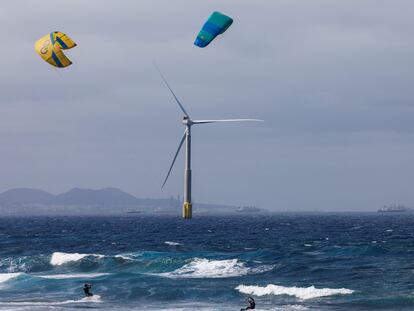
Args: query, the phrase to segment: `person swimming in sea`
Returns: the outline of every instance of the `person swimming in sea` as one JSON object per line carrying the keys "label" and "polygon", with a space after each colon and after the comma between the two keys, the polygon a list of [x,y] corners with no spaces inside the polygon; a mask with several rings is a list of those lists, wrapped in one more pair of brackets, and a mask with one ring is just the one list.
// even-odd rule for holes
{"label": "person swimming in sea", "polygon": [[86,297],[92,297],[93,295],[92,291],[91,293],[92,285],[90,284],[85,283],[83,289],[84,292]]}
{"label": "person swimming in sea", "polygon": [[240,311],[243,311],[255,309],[255,300],[250,296],[249,296],[246,301],[248,304],[249,305],[245,308],[240,309]]}

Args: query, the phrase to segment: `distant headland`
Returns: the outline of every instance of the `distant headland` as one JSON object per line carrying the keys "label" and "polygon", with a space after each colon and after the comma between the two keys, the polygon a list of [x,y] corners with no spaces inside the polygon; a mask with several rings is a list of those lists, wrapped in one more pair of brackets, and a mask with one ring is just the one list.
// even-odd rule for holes
{"label": "distant headland", "polygon": [[[55,195],[40,189],[26,188],[16,188],[0,193],[0,215],[11,216],[40,215],[119,215],[154,214],[181,214],[181,203],[180,197],[158,198],[138,198],[128,193],[117,188],[90,189],[74,188],[66,192]],[[241,208],[237,206],[214,204],[196,203],[194,212],[199,214],[218,213],[235,213]]]}

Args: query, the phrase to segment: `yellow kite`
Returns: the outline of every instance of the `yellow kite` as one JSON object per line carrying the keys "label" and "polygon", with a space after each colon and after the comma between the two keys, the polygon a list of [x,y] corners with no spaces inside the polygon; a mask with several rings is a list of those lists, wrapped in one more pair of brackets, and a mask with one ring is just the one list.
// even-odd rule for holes
{"label": "yellow kite", "polygon": [[77,45],[65,34],[61,32],[55,31],[39,39],[35,44],[35,49],[38,54],[46,61],[50,64],[54,66],[59,68],[66,67],[73,63],[63,54],[62,49],[71,49]]}

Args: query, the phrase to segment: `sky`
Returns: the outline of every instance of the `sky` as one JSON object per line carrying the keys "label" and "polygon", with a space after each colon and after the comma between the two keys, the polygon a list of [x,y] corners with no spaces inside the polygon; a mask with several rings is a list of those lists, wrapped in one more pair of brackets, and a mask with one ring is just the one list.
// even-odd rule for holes
{"label": "sky", "polygon": [[[60,2],[45,0],[1,0],[0,5],[0,34],[3,41],[0,58],[0,191],[18,187],[40,188],[56,194],[74,187],[92,188],[117,187],[139,197],[154,198],[182,195],[184,158],[181,153],[166,187],[161,191],[161,185],[183,133],[182,114],[154,68],[154,61],[159,65],[191,117],[198,119],[223,118],[264,118],[264,123],[215,124],[193,126],[193,200],[198,202],[256,206],[281,211],[373,211],[385,204],[402,203],[414,207],[414,194],[412,190],[414,149],[414,34],[414,1],[350,0],[229,0],[223,1],[167,0],[133,1],[75,0]],[[34,41],[54,30],[63,31],[79,45],[65,53],[74,63],[68,68],[56,69],[44,62],[33,49]],[[204,21],[216,9],[234,18],[232,27],[205,49],[196,48],[193,42]]]}

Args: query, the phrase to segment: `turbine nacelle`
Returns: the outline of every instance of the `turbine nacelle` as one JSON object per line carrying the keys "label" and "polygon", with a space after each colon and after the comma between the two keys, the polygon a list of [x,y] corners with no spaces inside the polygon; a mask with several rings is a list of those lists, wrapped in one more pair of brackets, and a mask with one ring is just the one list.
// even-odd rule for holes
{"label": "turbine nacelle", "polygon": [[192,126],[194,123],[188,116],[184,116],[182,122],[185,126]]}

